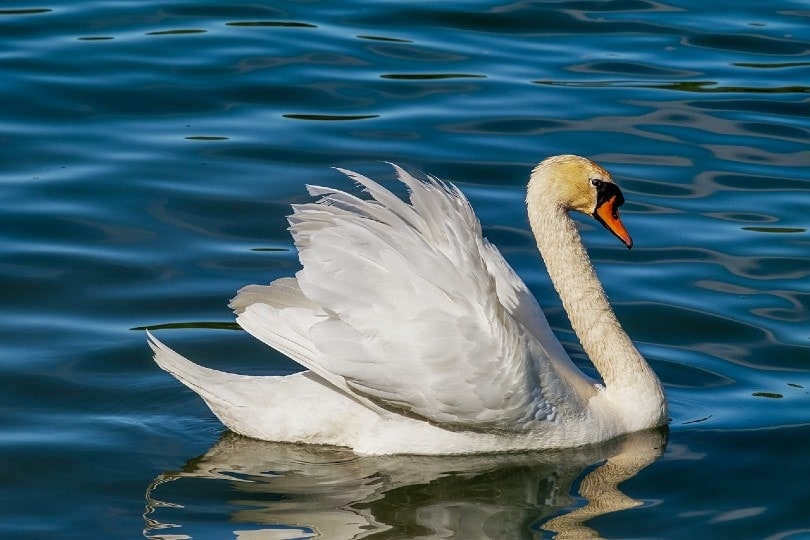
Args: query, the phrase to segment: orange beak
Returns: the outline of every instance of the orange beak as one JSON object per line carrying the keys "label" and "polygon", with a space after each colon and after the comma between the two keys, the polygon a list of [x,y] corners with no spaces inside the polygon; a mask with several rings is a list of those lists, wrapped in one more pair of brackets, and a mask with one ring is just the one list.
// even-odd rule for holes
{"label": "orange beak", "polygon": [[632,248],[633,243],[632,239],[621,221],[619,217],[617,201],[617,195],[613,195],[597,207],[594,213],[594,217],[606,227],[611,232],[621,240],[628,248]]}

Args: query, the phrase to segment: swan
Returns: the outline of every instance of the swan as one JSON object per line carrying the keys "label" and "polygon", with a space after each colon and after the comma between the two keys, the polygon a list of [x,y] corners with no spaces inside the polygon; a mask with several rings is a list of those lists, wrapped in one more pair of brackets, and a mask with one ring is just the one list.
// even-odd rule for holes
{"label": "swan", "polygon": [[536,299],[496,248],[482,236],[481,225],[465,196],[453,185],[431,177],[419,180],[392,164],[410,194],[407,202],[367,177],[348,170],[337,169],[363,187],[370,199],[325,187],[307,186],[316,202],[294,205],[289,224],[302,267],[295,276],[241,288],[230,304],[242,329],[304,366],[307,370],[287,376],[246,376],[218,371],[194,364],[146,332],[156,363],[200,396],[229,430],[255,439],[348,447],[358,454],[464,454],[573,447],[595,443],[667,423],[667,405],[661,383],[620,325],[596,276],[569,210],[591,215],[629,248],[633,243],[617,212],[625,197],[604,168],[582,156],[562,155],[545,159],[530,172],[526,200],[529,223],[541,255],[575,333],[602,380],[596,382],[577,368],[553,333]]}

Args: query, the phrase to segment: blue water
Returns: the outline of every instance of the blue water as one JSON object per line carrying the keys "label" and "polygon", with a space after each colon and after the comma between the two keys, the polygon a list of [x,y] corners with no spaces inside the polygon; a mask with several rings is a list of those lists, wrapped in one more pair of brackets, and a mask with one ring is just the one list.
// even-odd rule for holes
{"label": "blue water", "polygon": [[[802,1],[678,2],[302,2],[238,4],[178,1],[3,3],[0,7],[0,111],[0,326],[0,478],[0,536],[11,538],[360,538],[547,538],[596,532],[606,538],[807,538],[810,458],[810,270],[807,208],[810,194],[810,6]],[[523,192],[529,170],[543,156],[575,152],[602,162],[614,175],[628,199],[622,213],[636,245],[630,252],[599,227],[582,220],[583,236],[620,319],[665,384],[672,415],[669,432],[570,452],[468,459],[359,458],[345,451],[279,446],[227,435],[199,398],[153,365],[141,328],[152,327],[171,345],[207,366],[246,373],[291,374],[297,366],[236,329],[226,302],[239,287],[293,274],[298,262],[283,219],[292,203],[306,200],[305,182],[352,187],[329,167],[351,167],[395,185],[384,159],[455,182],[468,194],[491,238],[539,297],[554,328],[578,363],[589,369],[536,254],[524,215]],[[627,449],[636,445],[650,450],[629,467]],[[619,481],[623,500],[610,487]]]}

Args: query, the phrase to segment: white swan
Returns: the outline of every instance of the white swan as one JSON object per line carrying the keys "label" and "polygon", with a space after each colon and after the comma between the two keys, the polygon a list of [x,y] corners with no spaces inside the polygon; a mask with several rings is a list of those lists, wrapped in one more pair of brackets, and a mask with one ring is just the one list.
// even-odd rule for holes
{"label": "white swan", "polygon": [[309,369],[290,376],[242,376],[204,368],[182,357],[148,334],[158,364],[202,397],[216,415],[230,430],[257,439],[346,446],[361,454],[450,454],[569,447],[593,443],[666,423],[667,407],[661,383],[627,336],[610,307],[568,211],[575,210],[593,216],[631,248],[632,241],[617,214],[624,197],[605,169],[582,157],[565,155],[547,158],[532,171],[527,196],[529,222],[551,278],[584,349],[605,382],[596,383],[576,368],[551,330],[537,302],[497,249],[482,237],[480,224],[463,194],[454,186],[432,178],[420,182],[395,165],[398,177],[410,190],[410,205],[371,180],[351,171],[341,171],[363,186],[372,199],[365,200],[332,188],[308,187],[317,202],[295,206],[289,222],[303,268],[292,278],[282,278],[266,286],[252,285],[241,289],[231,304],[243,329]]}

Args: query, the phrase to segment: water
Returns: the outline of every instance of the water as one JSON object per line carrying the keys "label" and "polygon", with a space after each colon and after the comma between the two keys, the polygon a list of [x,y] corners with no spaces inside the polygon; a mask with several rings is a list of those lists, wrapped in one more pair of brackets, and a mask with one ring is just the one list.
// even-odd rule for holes
{"label": "water", "polygon": [[[0,536],[19,538],[234,538],[367,537],[545,538],[594,532],[609,538],[810,538],[807,477],[810,433],[807,306],[810,299],[807,221],[810,109],[810,10],[805,2],[666,3],[645,1],[517,3],[451,2],[301,2],[235,5],[208,2],[6,2],[1,6],[0,173],[0,325],[0,446],[3,452]],[[305,182],[351,187],[328,167],[348,167],[391,180],[385,159],[456,182],[468,194],[491,238],[537,294],[569,352],[587,367],[532,246],[521,202],[531,165],[547,155],[571,152],[593,157],[614,172],[628,199],[623,215],[637,245],[629,252],[600,228],[583,220],[583,235],[621,321],[665,383],[672,415],[666,446],[655,435],[569,452],[469,459],[369,459],[334,450],[282,447],[227,435],[198,398],[152,364],[141,327],[159,327],[162,339],[208,366],[246,373],[291,373],[297,366],[236,330],[226,302],[240,286],[292,274],[298,263],[283,221],[291,203],[305,200]]]}

